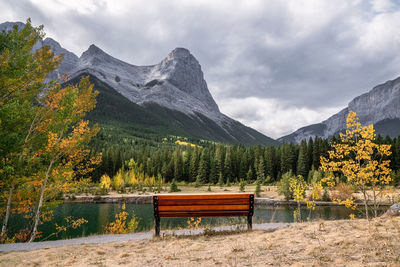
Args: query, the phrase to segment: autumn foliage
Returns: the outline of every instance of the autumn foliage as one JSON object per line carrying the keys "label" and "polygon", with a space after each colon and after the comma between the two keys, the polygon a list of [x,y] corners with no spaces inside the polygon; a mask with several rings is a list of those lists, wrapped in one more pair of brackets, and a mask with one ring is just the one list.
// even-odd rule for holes
{"label": "autumn foliage", "polygon": [[115,234],[124,234],[128,233],[133,232],[138,228],[139,221],[136,217],[134,213],[133,214],[131,220],[127,220],[128,216],[128,212],[126,212],[126,207],[124,203],[121,208],[121,212],[115,215],[115,221],[112,222],[105,227],[105,231],[108,233]]}
{"label": "autumn foliage", "polygon": [[[84,119],[85,115],[95,107],[97,94],[87,77],[82,79],[78,85],[69,85],[62,88],[61,83],[67,80],[67,75],[64,80],[48,81],[44,80],[48,74],[55,70],[63,60],[63,55],[55,56],[50,47],[45,46],[31,53],[34,46],[44,35],[41,27],[33,28],[28,20],[25,26],[21,29],[15,28],[7,32],[0,33],[0,166],[0,176],[1,198],[5,203],[3,224],[0,240],[7,240],[26,241],[27,237],[31,242],[39,235],[38,226],[52,219],[52,209],[57,203],[56,199],[76,186],[81,182],[86,182],[94,168],[101,160],[101,155],[92,154],[88,146],[91,138],[96,135],[99,129],[96,125],[92,127],[88,121]],[[8,221],[10,214],[21,214],[30,221],[22,231],[13,238],[7,235]],[[83,222],[79,219],[66,222],[73,227]]]}
{"label": "autumn foliage", "polygon": [[[332,150],[328,151],[329,157],[321,157],[321,169],[330,175],[322,180],[330,187],[334,187],[339,181],[334,174],[343,174],[347,183],[354,186],[362,193],[365,210],[366,218],[369,217],[368,211],[371,207],[376,217],[379,205],[379,198],[383,196],[384,192],[384,186],[389,184],[391,180],[391,170],[389,167],[391,161],[386,158],[391,155],[390,145],[382,144],[378,144],[375,142],[375,133],[373,125],[362,126],[355,112],[350,111],[346,121],[347,123],[347,129],[345,133],[340,133],[340,141],[331,144]],[[353,209],[355,208],[354,199],[350,197],[344,200],[340,199],[335,199],[336,202]]]}

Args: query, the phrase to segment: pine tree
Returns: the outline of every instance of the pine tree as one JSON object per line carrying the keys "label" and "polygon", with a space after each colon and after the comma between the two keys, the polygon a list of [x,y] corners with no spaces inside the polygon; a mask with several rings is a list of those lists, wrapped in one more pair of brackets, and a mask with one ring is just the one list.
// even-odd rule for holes
{"label": "pine tree", "polygon": [[286,173],[290,171],[292,171],[294,163],[294,152],[289,144],[285,144],[282,146],[281,155],[281,173]]}
{"label": "pine tree", "polygon": [[214,158],[210,158],[210,167],[209,182],[213,184],[216,184],[218,180],[219,177],[216,169],[216,162]]}
{"label": "pine tree", "polygon": [[233,177],[232,168],[232,156],[231,149],[229,146],[226,151],[225,159],[224,164],[224,173],[225,179],[231,181]]}
{"label": "pine tree", "polygon": [[318,170],[319,168],[320,163],[321,149],[320,151],[321,142],[319,138],[317,136],[314,141],[313,158],[313,166],[315,170]]}
{"label": "pine tree", "polygon": [[253,178],[253,172],[251,167],[250,167],[247,173],[246,177],[247,181],[251,181]]}
{"label": "pine tree", "polygon": [[201,184],[208,183],[209,167],[209,160],[207,152],[206,148],[205,150],[204,148],[201,154],[199,165],[197,178],[199,183]]}
{"label": "pine tree", "polygon": [[178,181],[184,180],[183,179],[183,166],[184,168],[183,160],[182,158],[180,149],[179,149],[175,151],[173,156],[174,160],[174,178]]}
{"label": "pine tree", "polygon": [[241,157],[240,163],[239,166],[239,178],[241,179],[245,179],[246,177],[247,172],[248,168],[247,159],[247,154],[245,153],[243,153]]}
{"label": "pine tree", "polygon": [[264,155],[265,163],[265,171],[266,169],[265,175],[268,176],[273,177],[275,181],[276,177],[275,170],[275,151],[274,147],[270,146],[269,146],[267,147],[266,147]]}
{"label": "pine tree", "polygon": [[262,157],[263,156],[260,156],[257,162],[256,173],[256,177],[257,175],[256,179],[260,181],[263,181],[265,178],[264,165],[264,161]]}
{"label": "pine tree", "polygon": [[312,138],[310,136],[307,146],[307,155],[308,167],[307,165],[308,170],[311,170],[312,169],[313,161],[313,155],[314,143]]}
{"label": "pine tree", "polygon": [[303,177],[308,177],[308,162],[307,145],[305,140],[302,140],[300,146],[298,160],[297,169],[297,173],[299,174]]}
{"label": "pine tree", "polygon": [[196,180],[198,172],[198,169],[199,155],[197,147],[193,152],[190,162],[189,171],[189,182],[193,182]]}

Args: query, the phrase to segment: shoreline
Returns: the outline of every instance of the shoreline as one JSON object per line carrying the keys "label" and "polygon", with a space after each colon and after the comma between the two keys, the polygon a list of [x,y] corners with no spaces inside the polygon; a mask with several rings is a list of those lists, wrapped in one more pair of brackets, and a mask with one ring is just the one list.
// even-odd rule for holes
{"label": "shoreline", "polygon": [[[153,195],[141,195],[119,196],[77,196],[73,199],[65,198],[63,203],[92,203],[96,204],[107,203],[115,203],[138,204],[152,204],[152,199]],[[255,207],[276,206],[296,206],[299,204],[292,200],[285,200],[270,198],[264,198],[255,198]],[[344,206],[339,204],[338,204],[327,201],[315,201],[316,206]],[[394,204],[386,202],[378,204],[381,206],[389,207]],[[302,206],[306,206],[306,202],[301,202],[300,205]],[[357,202],[355,203],[359,205],[363,205],[363,203]]]}

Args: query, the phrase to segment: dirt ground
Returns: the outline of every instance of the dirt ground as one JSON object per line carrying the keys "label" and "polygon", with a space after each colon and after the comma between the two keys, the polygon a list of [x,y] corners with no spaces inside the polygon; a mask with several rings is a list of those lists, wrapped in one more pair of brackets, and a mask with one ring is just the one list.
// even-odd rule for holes
{"label": "dirt ground", "polygon": [[181,237],[169,236],[156,239],[110,243],[98,245],[78,245],[24,252],[0,253],[0,266],[213,266],[217,265],[222,266],[400,266],[400,218],[379,218],[369,222],[365,220],[321,221],[316,222],[295,224],[273,231],[255,230],[251,232],[231,233]]}

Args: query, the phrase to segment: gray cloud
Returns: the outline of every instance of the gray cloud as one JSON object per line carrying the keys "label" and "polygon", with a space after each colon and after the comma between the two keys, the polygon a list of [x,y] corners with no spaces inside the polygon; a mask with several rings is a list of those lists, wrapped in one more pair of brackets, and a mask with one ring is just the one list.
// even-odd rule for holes
{"label": "gray cloud", "polygon": [[166,1],[158,0],[116,1],[112,0],[94,1],[62,1],[40,0],[22,1],[0,0],[0,16],[5,20],[23,20],[30,16],[34,24],[44,24],[48,35],[59,41],[65,48],[74,52],[79,56],[91,43],[95,43],[111,55],[137,65],[147,65],[157,63],[175,47],[186,47],[194,54],[201,64],[211,92],[223,112],[273,137],[278,137],[306,124],[320,121],[346,105],[352,98],[371,89],[375,85],[396,77],[400,74],[400,36],[398,32],[400,25],[400,14],[399,3],[387,0],[356,1],[350,0],[331,0],[247,1],[182,1],[176,0]]}

